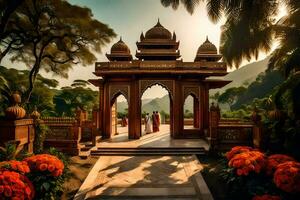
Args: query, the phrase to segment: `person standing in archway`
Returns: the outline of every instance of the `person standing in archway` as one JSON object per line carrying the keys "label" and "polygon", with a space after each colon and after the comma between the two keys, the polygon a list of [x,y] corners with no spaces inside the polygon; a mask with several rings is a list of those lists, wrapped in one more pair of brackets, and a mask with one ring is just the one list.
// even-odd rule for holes
{"label": "person standing in archway", "polygon": [[158,129],[158,125],[157,116],[155,111],[153,111],[152,118],[153,128],[153,132],[158,132],[159,130]]}
{"label": "person standing in archway", "polygon": [[145,117],[145,133],[148,134],[152,132],[151,123],[151,119],[148,112]]}
{"label": "person standing in archway", "polygon": [[157,110],[155,114],[157,121],[157,131],[160,131],[161,119],[160,114]]}

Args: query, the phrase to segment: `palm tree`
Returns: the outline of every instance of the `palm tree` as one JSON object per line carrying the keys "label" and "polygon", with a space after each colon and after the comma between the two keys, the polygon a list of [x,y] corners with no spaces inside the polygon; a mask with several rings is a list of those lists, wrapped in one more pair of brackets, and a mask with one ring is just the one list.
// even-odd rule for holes
{"label": "palm tree", "polygon": [[[297,102],[300,102],[299,92],[300,88],[299,74],[300,64],[300,1],[288,0],[267,0],[261,1],[255,0],[251,1],[247,0],[207,0],[206,5],[209,18],[214,22],[218,22],[225,15],[226,21],[222,28],[220,51],[223,55],[223,59],[227,63],[229,67],[238,67],[244,59],[251,60],[253,57],[257,59],[261,51],[270,52],[273,42],[278,41],[280,46],[272,53],[269,65],[269,70],[280,69],[286,77],[285,83],[280,86],[277,92],[274,96],[274,101],[277,107],[280,107],[280,100],[286,92],[290,92],[290,100],[291,100],[294,114],[299,113],[300,107]],[[161,0],[162,5],[167,6],[171,6],[176,10],[181,2],[186,8],[189,4],[188,12],[193,13],[193,10],[200,1],[188,0],[184,1],[174,0]],[[278,13],[280,2],[284,2],[288,11],[289,15],[285,16],[276,23],[276,16]]]}

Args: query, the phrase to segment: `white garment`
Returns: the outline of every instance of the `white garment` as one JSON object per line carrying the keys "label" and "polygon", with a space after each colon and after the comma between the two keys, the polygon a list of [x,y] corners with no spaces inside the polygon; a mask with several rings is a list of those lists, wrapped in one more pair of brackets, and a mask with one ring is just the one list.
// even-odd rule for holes
{"label": "white garment", "polygon": [[152,124],[151,119],[149,115],[146,115],[145,118],[145,133],[148,134],[146,133],[151,133],[152,131]]}

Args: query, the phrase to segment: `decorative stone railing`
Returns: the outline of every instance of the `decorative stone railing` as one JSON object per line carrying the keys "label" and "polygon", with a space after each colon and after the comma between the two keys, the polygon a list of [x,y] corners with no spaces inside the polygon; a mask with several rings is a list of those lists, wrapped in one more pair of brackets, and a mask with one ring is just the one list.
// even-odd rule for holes
{"label": "decorative stone railing", "polygon": [[254,125],[251,123],[245,123],[239,122],[237,123],[231,123],[227,124],[223,123],[224,124],[219,124],[217,128],[217,138],[216,138],[218,146],[218,150],[227,150],[233,147],[233,146],[242,145],[252,146],[253,144],[253,131]]}
{"label": "decorative stone railing", "polygon": [[47,125],[48,129],[48,133],[44,143],[45,147],[54,147],[60,150],[65,153],[72,155],[78,155],[80,151],[80,142],[85,142],[89,141],[95,144],[94,138],[98,135],[97,128],[97,111],[93,111],[93,119],[88,121],[87,116],[87,111],[77,110],[76,113],[76,118],[72,117],[45,117],[41,118],[41,123]]}
{"label": "decorative stone railing", "polygon": [[208,139],[210,142],[210,147],[212,151],[224,151],[228,150],[234,146],[245,145],[260,148],[261,136],[261,128],[259,123],[255,123],[251,121],[246,121],[238,119],[220,119],[220,110],[218,106],[212,105],[210,109],[210,123]]}
{"label": "decorative stone railing", "polygon": [[79,143],[79,142],[81,138],[81,128],[79,123],[75,118],[67,117],[44,117],[46,118],[41,118],[41,123],[47,126],[48,128],[46,138],[44,142],[44,146],[47,148],[48,147],[54,147],[60,150],[65,153],[72,155],[78,155],[80,150]]}

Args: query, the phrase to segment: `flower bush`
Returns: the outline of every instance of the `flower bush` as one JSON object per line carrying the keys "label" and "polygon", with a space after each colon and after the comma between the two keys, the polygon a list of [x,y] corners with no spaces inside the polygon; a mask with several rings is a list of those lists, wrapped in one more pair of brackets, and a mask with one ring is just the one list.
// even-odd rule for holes
{"label": "flower bush", "polygon": [[237,154],[232,158],[231,159],[228,164],[229,166],[235,168],[236,170],[237,175],[241,176],[243,175],[247,176],[250,172],[253,172],[260,173],[261,171],[265,166],[266,161],[265,156],[264,154],[258,151],[253,151],[255,150],[251,151],[247,151]]}
{"label": "flower bush", "polygon": [[63,172],[64,168],[64,165],[62,161],[60,160],[55,156],[47,154],[38,154],[40,155],[35,155],[25,159],[25,160],[28,164],[31,170],[37,172],[45,172],[50,174],[55,177],[61,176]]}
{"label": "flower bush", "polygon": [[258,196],[258,195],[253,197],[252,200],[281,200],[280,196],[277,196],[265,194],[265,195]]}
{"label": "flower bush", "polygon": [[267,162],[266,171],[267,175],[273,175],[279,164],[281,164],[288,161],[295,161],[295,159],[289,156],[282,154],[276,154],[272,155],[267,158]]}
{"label": "flower bush", "polygon": [[226,156],[227,160],[231,160],[235,155],[245,152],[251,151],[254,150],[250,147],[246,146],[236,146],[234,147],[230,150],[230,151],[226,153]]}
{"label": "flower bush", "polygon": [[28,162],[23,161],[9,160],[11,161],[6,161],[0,162],[0,169],[6,169],[14,171],[22,174],[26,174],[30,172],[30,169],[27,163]]}
{"label": "flower bush", "polygon": [[264,153],[247,146],[239,146],[233,148],[225,154],[225,156],[221,162],[223,168],[220,175],[226,183],[229,189],[228,193],[233,194],[229,197],[232,199],[242,199],[240,198],[256,200],[291,200],[300,199],[300,163],[295,160],[294,158],[283,154],[277,154],[266,156]]}
{"label": "flower bush", "polygon": [[276,186],[282,190],[289,193],[300,193],[300,162],[290,161],[278,165],[278,166],[274,174],[274,178],[273,179]]}
{"label": "flower bush", "polygon": [[4,169],[0,170],[0,199],[25,200],[30,200],[34,198],[34,188],[32,184],[28,178],[24,175],[20,174],[16,172],[5,170],[7,169]]}

